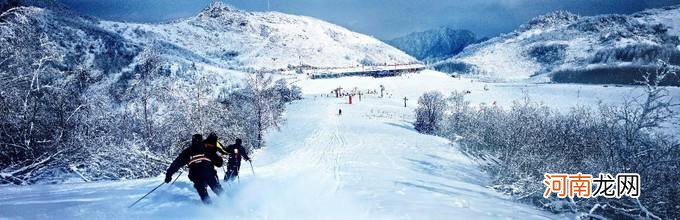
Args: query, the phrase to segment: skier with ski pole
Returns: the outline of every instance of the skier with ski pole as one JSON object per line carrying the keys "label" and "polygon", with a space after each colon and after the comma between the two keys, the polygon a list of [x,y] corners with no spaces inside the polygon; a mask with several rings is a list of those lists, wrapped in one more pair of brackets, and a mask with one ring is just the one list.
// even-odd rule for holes
{"label": "skier with ski pole", "polygon": [[242,145],[242,139],[236,139],[234,144],[227,146],[225,150],[229,155],[227,166],[227,172],[224,179],[228,182],[228,181],[236,179],[238,177],[241,164],[241,160],[244,159],[250,162],[251,160],[246,150]]}
{"label": "skier with ski pole", "polygon": [[194,187],[199,195],[203,203],[207,204],[211,203],[207,190],[208,186],[215,194],[220,195],[223,190],[220,184],[217,176],[217,172],[214,168],[215,166],[220,167],[223,165],[223,161],[221,157],[217,155],[216,143],[209,139],[204,140],[200,134],[195,134],[192,138],[192,142],[191,146],[183,150],[179,156],[175,159],[167,170],[165,182],[170,183],[173,174],[185,165],[189,167],[189,179],[194,183]]}

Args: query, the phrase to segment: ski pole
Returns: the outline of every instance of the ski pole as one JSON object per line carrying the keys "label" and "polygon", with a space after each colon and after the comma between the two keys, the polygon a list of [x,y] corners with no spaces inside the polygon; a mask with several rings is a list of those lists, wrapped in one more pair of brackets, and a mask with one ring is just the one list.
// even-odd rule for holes
{"label": "ski pole", "polygon": [[251,160],[247,161],[249,162],[251,169],[252,174],[253,172],[253,176],[255,176],[255,173],[252,165],[252,161]]}
{"label": "ski pole", "polygon": [[160,184],[153,189],[142,197],[129,206],[128,208],[131,208],[132,207],[147,196],[156,190],[160,187],[166,183],[164,182]]}
{"label": "ski pole", "polygon": [[225,166],[222,166],[224,173],[224,181],[228,183],[229,178],[228,180],[229,175],[228,177],[229,174],[225,168]]}
{"label": "ski pole", "polygon": [[[160,184],[153,189],[142,197],[136,201],[127,208],[129,208],[133,207],[135,205],[147,196],[159,188],[166,183],[164,182]],[[178,180],[181,175],[183,171],[181,170],[178,175],[175,179],[171,184],[171,185]]]}

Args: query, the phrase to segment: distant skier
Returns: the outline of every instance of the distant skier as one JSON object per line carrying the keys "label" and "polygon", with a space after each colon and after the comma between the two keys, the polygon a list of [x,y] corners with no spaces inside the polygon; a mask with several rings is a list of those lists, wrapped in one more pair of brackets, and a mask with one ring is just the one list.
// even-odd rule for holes
{"label": "distant skier", "polygon": [[229,156],[227,167],[227,172],[224,178],[226,182],[227,181],[233,180],[238,177],[242,159],[245,159],[246,161],[250,161],[250,157],[248,155],[246,149],[242,145],[242,139],[236,139],[234,144],[227,146],[225,149]]}
{"label": "distant skier", "polygon": [[342,115],[342,109],[340,109],[339,108],[338,115]]}
{"label": "distant skier", "polygon": [[221,167],[223,165],[223,161],[221,157],[217,155],[215,148],[205,144],[201,135],[196,133],[192,138],[192,142],[191,146],[183,150],[177,158],[175,159],[167,170],[166,175],[165,182],[168,183],[172,180],[172,175],[185,165],[189,166],[189,171],[188,178],[194,183],[194,187],[197,191],[203,203],[207,204],[211,203],[207,189],[208,185],[215,194],[220,195],[223,191],[218,179],[217,173],[213,166]]}

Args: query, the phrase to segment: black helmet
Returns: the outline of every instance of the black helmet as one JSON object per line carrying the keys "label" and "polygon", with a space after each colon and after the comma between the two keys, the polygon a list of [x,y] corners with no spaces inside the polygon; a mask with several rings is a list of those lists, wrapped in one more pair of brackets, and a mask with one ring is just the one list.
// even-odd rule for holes
{"label": "black helmet", "polygon": [[238,137],[235,141],[235,142],[237,145],[241,145],[242,144],[242,140],[239,138]]}
{"label": "black helmet", "polygon": [[211,132],[208,136],[205,141],[205,143],[210,144],[216,144],[218,139],[218,136],[213,132]]}
{"label": "black helmet", "polygon": [[199,142],[203,141],[202,135],[200,134],[194,134],[192,137],[192,145],[194,144],[201,143]]}

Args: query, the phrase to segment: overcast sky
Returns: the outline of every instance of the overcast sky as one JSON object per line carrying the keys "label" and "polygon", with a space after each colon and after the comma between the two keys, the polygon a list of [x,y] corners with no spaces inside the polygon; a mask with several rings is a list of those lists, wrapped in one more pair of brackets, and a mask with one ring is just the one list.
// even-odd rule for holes
{"label": "overcast sky", "polygon": [[[521,24],[538,15],[557,10],[566,10],[583,15],[589,15],[615,13],[631,13],[649,8],[680,4],[680,0],[269,0],[269,10],[315,17],[346,27],[351,30],[384,39],[389,39],[417,31],[421,31],[442,26],[471,30],[479,36],[492,36],[513,30]],[[74,9],[83,13],[100,17],[105,19],[140,22],[159,22],[193,15],[209,4],[212,0],[61,0]],[[222,1],[241,9],[252,11],[267,11],[267,0],[224,0]]]}

